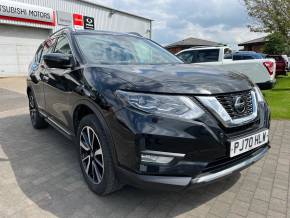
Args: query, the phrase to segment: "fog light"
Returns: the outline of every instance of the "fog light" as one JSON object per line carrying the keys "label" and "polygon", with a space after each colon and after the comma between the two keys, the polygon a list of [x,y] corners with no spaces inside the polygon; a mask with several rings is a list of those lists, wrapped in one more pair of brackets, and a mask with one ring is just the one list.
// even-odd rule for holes
{"label": "fog light", "polygon": [[160,156],[148,154],[141,154],[141,162],[147,163],[151,163],[166,164],[170,163],[174,158],[175,157]]}

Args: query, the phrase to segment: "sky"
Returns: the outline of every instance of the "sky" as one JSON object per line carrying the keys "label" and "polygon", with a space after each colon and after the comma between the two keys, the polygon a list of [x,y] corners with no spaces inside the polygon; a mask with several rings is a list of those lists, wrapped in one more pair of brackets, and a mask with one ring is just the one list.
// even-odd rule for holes
{"label": "sky", "polygon": [[153,23],[152,38],[159,43],[165,45],[190,37],[199,38],[227,44],[233,47],[236,47],[238,43],[264,36],[266,34],[250,32],[247,26],[251,21],[247,14],[246,9],[242,0],[92,0],[104,5],[150,18],[154,20]]}

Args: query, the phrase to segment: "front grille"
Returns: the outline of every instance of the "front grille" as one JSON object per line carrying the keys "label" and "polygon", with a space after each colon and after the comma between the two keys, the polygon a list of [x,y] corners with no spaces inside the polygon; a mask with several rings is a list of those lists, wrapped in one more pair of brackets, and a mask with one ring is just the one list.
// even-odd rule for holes
{"label": "front grille", "polygon": [[[245,117],[251,115],[253,112],[253,105],[251,91],[245,91],[247,92],[242,92],[238,93],[221,95],[216,96],[216,99],[220,102],[232,119],[235,119]],[[243,112],[239,112],[236,110],[234,105],[237,97],[242,97],[245,102],[245,109]]]}

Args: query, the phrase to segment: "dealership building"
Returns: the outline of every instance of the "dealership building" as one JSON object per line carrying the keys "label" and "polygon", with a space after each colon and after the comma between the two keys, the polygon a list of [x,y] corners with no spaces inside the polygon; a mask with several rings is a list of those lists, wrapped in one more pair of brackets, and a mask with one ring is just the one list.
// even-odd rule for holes
{"label": "dealership building", "polygon": [[101,30],[123,32],[133,32],[138,33],[144,37],[151,38],[152,20],[133,14],[118,10],[95,3],[94,0],[0,0],[0,77],[7,76],[27,75],[27,69],[29,64],[32,59],[37,48],[51,33],[65,27],[69,26],[76,29]]}

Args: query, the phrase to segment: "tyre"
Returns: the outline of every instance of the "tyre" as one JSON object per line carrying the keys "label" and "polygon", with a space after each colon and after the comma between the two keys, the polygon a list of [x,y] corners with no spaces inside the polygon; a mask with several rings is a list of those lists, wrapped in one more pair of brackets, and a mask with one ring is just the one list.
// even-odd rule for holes
{"label": "tyre", "polygon": [[47,127],[48,125],[48,124],[41,115],[38,110],[38,109],[35,97],[32,91],[31,90],[28,94],[29,106],[30,117],[32,125],[35,129],[42,129]]}
{"label": "tyre", "polygon": [[112,156],[112,149],[113,147],[110,141],[110,135],[106,132],[101,123],[98,119],[96,115],[86,115],[80,122],[77,135],[80,166],[84,177],[90,189],[94,192],[99,195],[104,195],[108,194],[117,190],[121,187],[116,177],[114,170],[114,164]]}

